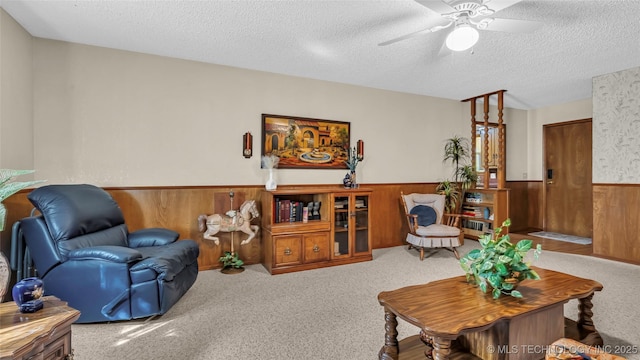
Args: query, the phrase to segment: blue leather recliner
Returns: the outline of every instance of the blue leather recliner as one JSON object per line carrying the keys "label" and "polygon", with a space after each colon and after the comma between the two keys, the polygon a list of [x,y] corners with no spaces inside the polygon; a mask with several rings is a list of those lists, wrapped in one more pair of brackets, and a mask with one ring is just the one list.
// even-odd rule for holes
{"label": "blue leather recliner", "polygon": [[37,188],[27,196],[41,215],[22,219],[19,225],[39,276],[44,282],[45,295],[54,295],[82,313],[77,323],[85,323],[124,320],[147,317],[166,313],[188,290],[197,279],[199,247],[194,240],[178,240],[179,235],[176,231],[160,228],[144,229],[129,233],[120,208],[111,196],[101,188],[87,184],[75,185],[51,185]]}

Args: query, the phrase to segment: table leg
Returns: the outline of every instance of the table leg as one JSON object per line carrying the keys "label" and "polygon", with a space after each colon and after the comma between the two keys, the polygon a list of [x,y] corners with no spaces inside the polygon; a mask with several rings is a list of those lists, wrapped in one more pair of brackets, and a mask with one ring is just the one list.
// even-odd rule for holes
{"label": "table leg", "polygon": [[604,344],[603,340],[596,329],[592,319],[593,314],[592,310],[593,304],[591,300],[595,294],[592,294],[584,298],[579,299],[579,318],[577,323],[580,334],[580,336],[585,338],[580,339],[581,342],[591,346],[600,346]]}
{"label": "table leg", "polygon": [[385,307],[385,344],[382,348],[379,353],[379,360],[397,360],[399,351],[397,336],[398,335],[397,328],[398,323],[395,314],[390,311]]}
{"label": "table leg", "polygon": [[436,337],[433,338],[433,360],[448,360],[451,352],[451,340],[444,339]]}

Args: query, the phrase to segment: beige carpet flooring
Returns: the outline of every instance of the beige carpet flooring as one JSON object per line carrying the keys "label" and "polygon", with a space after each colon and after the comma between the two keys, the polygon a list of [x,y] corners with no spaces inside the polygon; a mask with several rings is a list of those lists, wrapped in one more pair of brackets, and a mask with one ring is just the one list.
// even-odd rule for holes
{"label": "beige carpet flooring", "polygon": [[[152,319],[99,324],[73,324],[72,344],[76,360],[127,359],[192,359],[196,360],[229,359],[371,360],[376,358],[384,339],[383,309],[376,300],[379,292],[464,274],[451,252],[443,250],[434,253],[421,262],[416,251],[401,247],[373,250],[373,261],[288,274],[272,276],[260,265],[251,265],[241,274],[226,275],[217,270],[200,272],[196,283],[182,299],[166,314]],[[562,254],[543,250],[541,257],[534,265],[597,280],[603,284],[604,290],[594,295],[594,322],[608,346],[629,349],[623,355],[629,359],[640,360],[640,266],[579,255]],[[399,339],[417,334],[419,330],[399,319]],[[575,320],[578,314],[577,301],[573,300],[565,305],[565,315]],[[461,249],[462,255],[479,244],[474,241],[467,241]]]}

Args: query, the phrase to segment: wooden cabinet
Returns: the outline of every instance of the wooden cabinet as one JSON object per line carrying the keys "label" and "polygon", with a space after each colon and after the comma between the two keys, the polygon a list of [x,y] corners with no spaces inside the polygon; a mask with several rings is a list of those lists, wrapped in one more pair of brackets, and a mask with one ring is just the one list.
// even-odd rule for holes
{"label": "wooden cabinet", "polygon": [[264,243],[263,264],[271,274],[278,274],[371,260],[371,240],[369,236],[369,226],[370,222],[368,209],[371,190],[363,189],[323,188],[311,188],[280,188],[273,192],[265,191],[261,195],[262,215],[261,231]]}
{"label": "wooden cabinet", "polygon": [[34,313],[21,314],[15,303],[11,302],[4,303],[0,305],[0,356],[0,360],[25,360],[29,359],[58,360],[73,358],[71,344],[71,324],[80,317],[80,311],[68,307],[66,303],[52,296],[43,297],[44,308]]}
{"label": "wooden cabinet", "polygon": [[[508,218],[509,210],[509,189],[472,189],[465,192],[462,205],[462,227],[466,238],[476,239],[482,235],[492,233],[495,228],[501,226],[502,222]],[[509,229],[503,229],[503,233],[507,233]]]}
{"label": "wooden cabinet", "polygon": [[354,192],[347,194],[341,193],[332,195],[334,214],[334,221],[332,227],[333,242],[334,246],[333,257],[338,258],[371,255],[371,246],[369,234],[369,204],[370,192]]}

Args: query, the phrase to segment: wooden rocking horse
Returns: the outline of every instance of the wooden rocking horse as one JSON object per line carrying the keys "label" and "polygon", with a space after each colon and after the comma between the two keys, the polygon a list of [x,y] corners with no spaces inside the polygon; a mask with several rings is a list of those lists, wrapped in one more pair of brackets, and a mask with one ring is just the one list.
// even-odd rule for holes
{"label": "wooden rocking horse", "polygon": [[250,224],[250,221],[260,216],[256,205],[255,200],[247,200],[240,206],[239,210],[230,210],[225,214],[201,215],[198,217],[199,231],[204,233],[203,238],[214,241],[216,245],[219,245],[219,238],[214,236],[220,231],[227,232],[241,231],[249,235],[247,239],[241,241],[241,246],[249,243],[255,236],[259,230],[259,226]]}

